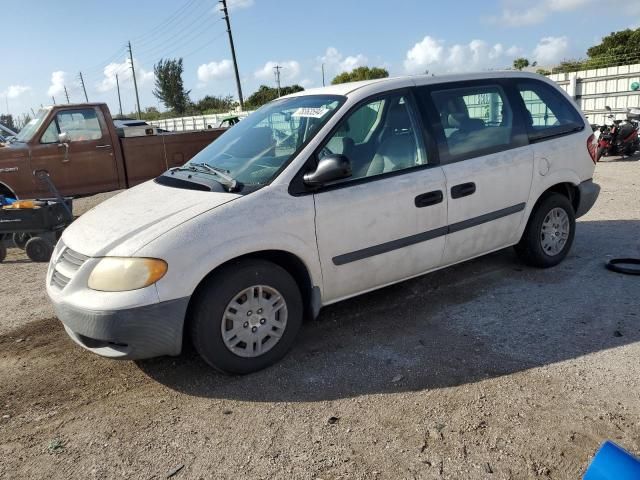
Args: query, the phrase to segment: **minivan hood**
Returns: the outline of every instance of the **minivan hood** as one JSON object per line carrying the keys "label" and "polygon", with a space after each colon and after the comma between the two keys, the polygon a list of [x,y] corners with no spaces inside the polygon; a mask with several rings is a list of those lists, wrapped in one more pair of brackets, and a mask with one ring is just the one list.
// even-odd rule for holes
{"label": "minivan hood", "polygon": [[108,199],[80,217],[65,230],[62,240],[65,245],[81,254],[93,257],[106,256],[130,256],[144,246],[168,231],[198,215],[240,197],[236,194],[181,189],[160,185],[153,181],[149,181]]}

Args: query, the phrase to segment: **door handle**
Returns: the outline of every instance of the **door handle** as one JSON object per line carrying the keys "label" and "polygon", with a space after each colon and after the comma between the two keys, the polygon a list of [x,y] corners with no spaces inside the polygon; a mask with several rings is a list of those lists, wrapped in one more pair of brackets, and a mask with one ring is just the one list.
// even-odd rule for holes
{"label": "door handle", "polygon": [[476,189],[476,186],[474,182],[462,183],[464,184],[457,185],[451,188],[451,198],[455,199],[471,195],[475,193]]}
{"label": "door handle", "polygon": [[415,205],[417,208],[421,208],[438,204],[443,201],[443,193],[440,189],[436,191],[428,192],[415,197]]}
{"label": "door handle", "polygon": [[97,149],[111,148],[111,145],[100,145],[96,146],[96,150]]}

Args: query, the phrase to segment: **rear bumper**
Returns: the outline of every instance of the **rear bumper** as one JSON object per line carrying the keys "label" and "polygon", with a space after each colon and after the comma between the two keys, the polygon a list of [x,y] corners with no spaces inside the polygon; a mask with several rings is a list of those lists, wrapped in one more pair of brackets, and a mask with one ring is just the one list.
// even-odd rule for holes
{"label": "rear bumper", "polygon": [[601,187],[590,179],[583,182],[578,185],[579,193],[579,204],[576,213],[576,219],[587,213],[594,205],[598,197]]}
{"label": "rear bumper", "polygon": [[183,298],[165,302],[128,309],[112,311],[93,311],[79,308],[63,303],[54,303],[55,312],[71,338],[82,347],[99,355],[111,358],[133,360],[168,355],[179,355],[182,348],[182,332],[189,298]]}

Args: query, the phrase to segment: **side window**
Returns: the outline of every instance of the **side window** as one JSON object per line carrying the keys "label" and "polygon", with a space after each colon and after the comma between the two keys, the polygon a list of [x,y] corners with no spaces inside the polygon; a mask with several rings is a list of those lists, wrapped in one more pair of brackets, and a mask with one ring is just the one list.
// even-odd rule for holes
{"label": "side window", "polygon": [[58,134],[59,134],[56,123],[55,119],[53,119],[42,136],[40,142],[40,143],[45,144],[54,143],[58,143]]}
{"label": "side window", "polygon": [[408,98],[402,95],[394,95],[380,99],[377,99],[358,108],[339,124],[337,129],[324,145],[319,154],[319,158],[334,154],[343,154],[350,160],[353,174],[346,182],[355,179],[373,176],[426,164],[427,160],[421,140],[415,112]]}
{"label": "side window", "polygon": [[440,152],[445,158],[448,153],[450,159],[460,159],[466,157],[485,154],[510,148],[512,143],[513,125],[513,111],[502,88],[498,84],[445,90],[433,91],[431,96],[444,131],[447,152]]}
{"label": "side window", "polygon": [[68,134],[71,141],[79,141],[96,140],[102,138],[103,134],[96,113],[95,109],[83,109],[81,110],[68,110],[59,112],[56,116],[56,119],[60,133],[65,132]]}
{"label": "side window", "polygon": [[517,87],[525,105],[525,121],[531,139],[535,140],[550,136],[571,132],[584,127],[583,120],[573,106],[555,88],[538,81],[517,82]]}

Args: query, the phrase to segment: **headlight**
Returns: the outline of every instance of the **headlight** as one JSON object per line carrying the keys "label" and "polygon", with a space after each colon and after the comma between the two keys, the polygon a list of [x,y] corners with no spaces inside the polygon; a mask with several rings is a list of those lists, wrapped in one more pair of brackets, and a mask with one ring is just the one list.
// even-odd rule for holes
{"label": "headlight", "polygon": [[158,259],[144,258],[135,258],[105,257],[95,266],[89,278],[88,283],[88,287],[95,290],[113,292],[126,291],[140,289],[151,285],[157,282],[166,274],[168,267],[166,262]]}

